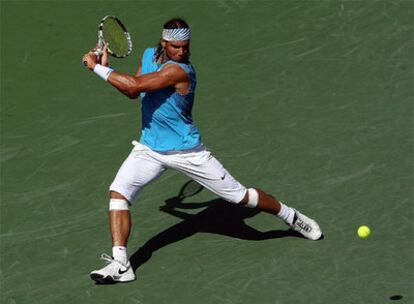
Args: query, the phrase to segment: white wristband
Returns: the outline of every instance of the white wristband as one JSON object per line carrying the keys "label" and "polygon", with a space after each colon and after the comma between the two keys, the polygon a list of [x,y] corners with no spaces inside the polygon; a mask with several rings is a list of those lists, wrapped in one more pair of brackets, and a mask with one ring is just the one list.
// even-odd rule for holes
{"label": "white wristband", "polygon": [[103,66],[99,64],[96,64],[93,71],[99,76],[106,81],[107,81],[109,76],[113,71],[114,70],[108,67],[104,66]]}

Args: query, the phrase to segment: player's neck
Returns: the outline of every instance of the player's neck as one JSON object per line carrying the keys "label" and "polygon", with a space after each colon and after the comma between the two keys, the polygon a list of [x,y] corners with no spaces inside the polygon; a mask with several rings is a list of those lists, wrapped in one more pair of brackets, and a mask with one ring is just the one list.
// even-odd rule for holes
{"label": "player's neck", "polygon": [[167,55],[165,51],[161,54],[161,55],[158,61],[160,61],[157,63],[162,64],[163,64],[170,60],[171,60]]}

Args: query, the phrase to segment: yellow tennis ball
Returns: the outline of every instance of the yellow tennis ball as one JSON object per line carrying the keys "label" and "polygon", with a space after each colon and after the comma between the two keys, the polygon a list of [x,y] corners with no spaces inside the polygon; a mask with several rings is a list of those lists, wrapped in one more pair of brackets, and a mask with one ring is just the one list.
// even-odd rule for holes
{"label": "yellow tennis ball", "polygon": [[370,236],[371,232],[370,228],[367,226],[361,226],[359,227],[357,232],[359,237],[362,238],[366,238]]}

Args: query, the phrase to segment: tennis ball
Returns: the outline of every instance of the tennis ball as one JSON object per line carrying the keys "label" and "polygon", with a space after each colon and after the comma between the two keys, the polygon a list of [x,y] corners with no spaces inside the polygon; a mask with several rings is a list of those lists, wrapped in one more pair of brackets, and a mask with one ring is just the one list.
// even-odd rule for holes
{"label": "tennis ball", "polygon": [[369,237],[371,233],[371,231],[369,227],[367,226],[361,226],[359,227],[357,232],[359,237],[364,239],[365,238]]}

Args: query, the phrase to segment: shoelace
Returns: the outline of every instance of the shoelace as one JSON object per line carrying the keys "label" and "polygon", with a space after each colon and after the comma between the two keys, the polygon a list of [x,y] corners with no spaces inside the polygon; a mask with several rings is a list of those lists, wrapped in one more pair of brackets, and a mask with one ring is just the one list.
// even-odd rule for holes
{"label": "shoelace", "polygon": [[297,216],[296,211],[294,214],[294,218],[292,224],[292,226],[297,226],[303,230],[307,232],[310,232],[312,229],[312,227]]}
{"label": "shoelace", "polygon": [[102,255],[101,253],[100,259],[103,260],[108,263],[108,264],[113,262],[114,261],[115,261],[112,257],[105,253],[103,253]]}
{"label": "shoelace", "polygon": [[307,231],[305,232],[310,232],[312,229],[310,225],[299,219],[300,220],[296,222],[296,225],[300,227],[301,229]]}
{"label": "shoelace", "polygon": [[108,265],[112,263],[115,263],[122,267],[120,268],[124,268],[128,269],[129,267],[121,262],[117,260],[116,260],[111,256],[105,253],[102,253],[100,257],[100,259],[105,261]]}

